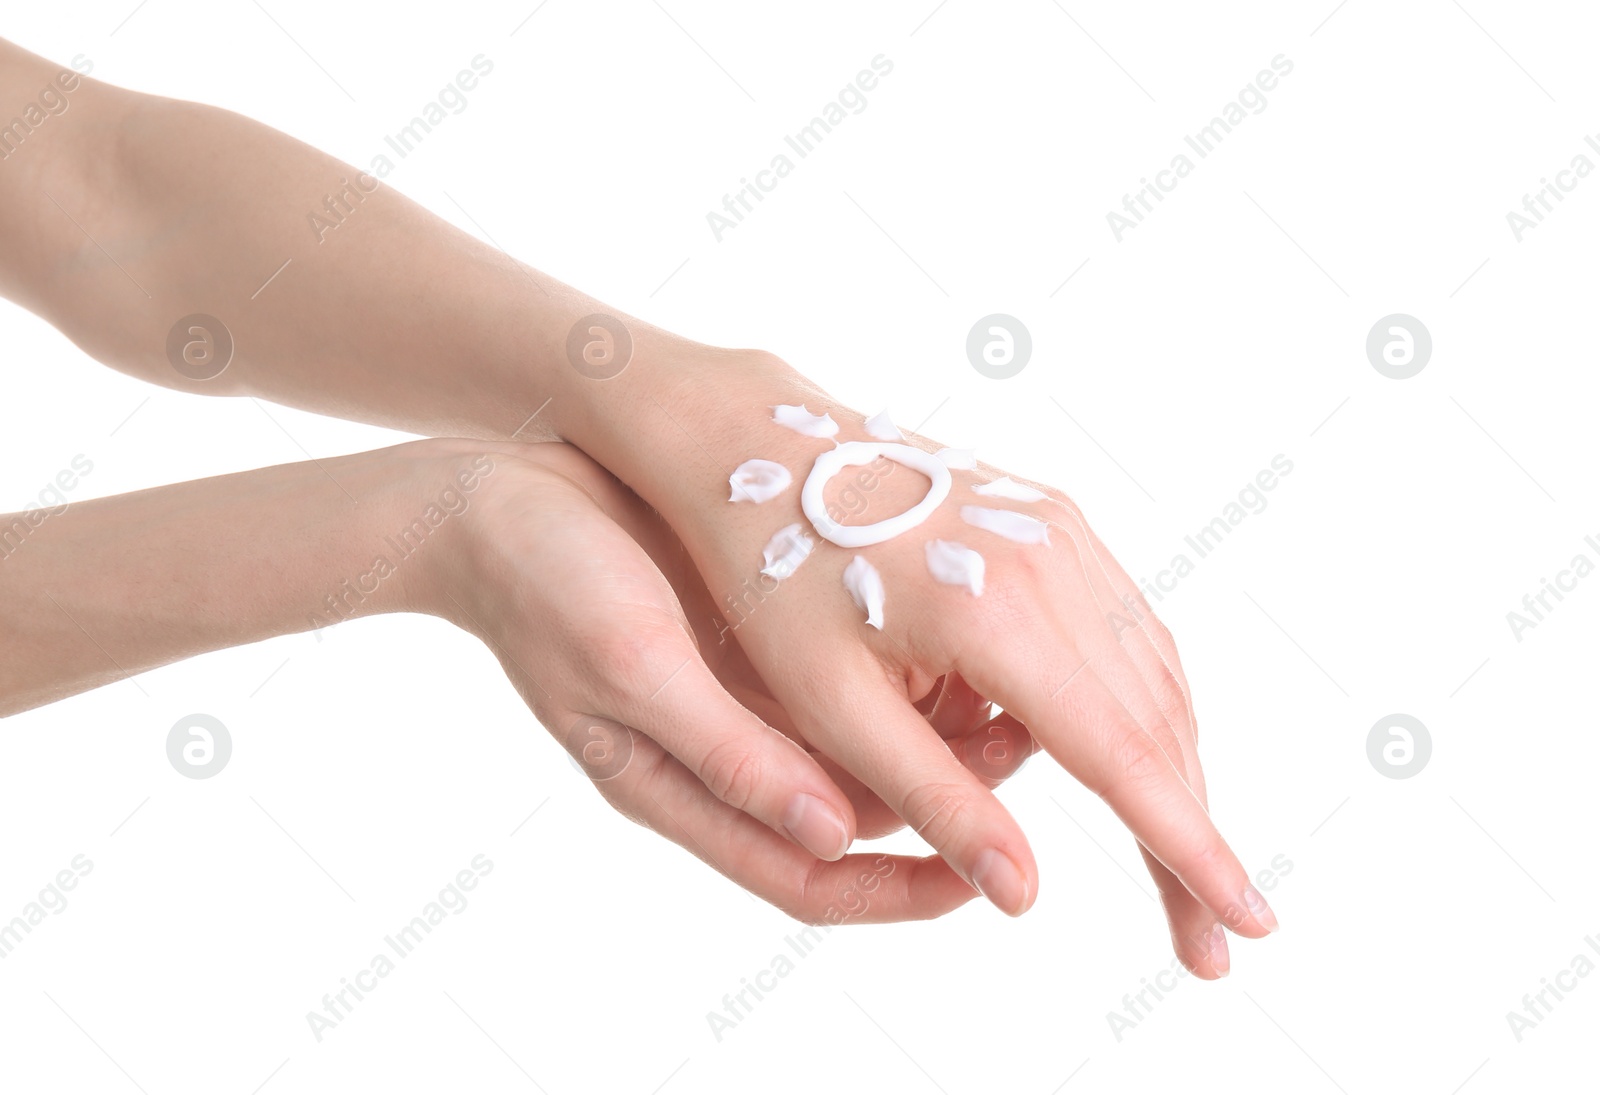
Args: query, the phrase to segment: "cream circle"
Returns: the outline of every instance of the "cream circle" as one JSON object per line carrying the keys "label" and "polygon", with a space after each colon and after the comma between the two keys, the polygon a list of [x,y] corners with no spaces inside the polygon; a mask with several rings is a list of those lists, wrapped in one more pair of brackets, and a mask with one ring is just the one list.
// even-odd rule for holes
{"label": "cream circle", "polygon": [[[884,542],[921,524],[947,497],[952,485],[950,469],[934,455],[905,444],[850,441],[818,456],[802,488],[801,503],[803,513],[821,536],[839,547],[857,548]],[[924,474],[930,481],[930,489],[921,501],[902,513],[870,525],[848,526],[837,523],[829,517],[823,495],[826,484],[844,468],[865,465],[880,456]]]}

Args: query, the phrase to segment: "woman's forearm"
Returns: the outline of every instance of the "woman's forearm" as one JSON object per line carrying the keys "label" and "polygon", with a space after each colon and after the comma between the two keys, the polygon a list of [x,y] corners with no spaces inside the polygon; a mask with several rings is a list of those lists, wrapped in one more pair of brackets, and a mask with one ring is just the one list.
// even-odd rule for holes
{"label": "woman's forearm", "polygon": [[[377,179],[270,127],[222,109],[118,89],[74,74],[0,42],[0,91],[27,98],[54,84],[65,107],[36,129],[0,163],[0,290],[44,316],[102,362],[156,383],[199,393],[247,395],[431,435],[531,440],[568,435],[603,386],[572,367],[567,335],[588,314],[615,311],[462,232]],[[665,370],[682,341],[627,317],[631,389],[652,369]],[[206,361],[202,344],[193,369],[173,360],[173,329],[193,316],[211,317],[227,330],[183,324],[176,346],[214,337],[226,360]]]}
{"label": "woman's forearm", "polygon": [[430,441],[344,457],[267,468],[0,518],[0,717],[190,656],[375,613],[427,609],[432,581],[475,494],[494,469],[493,457],[451,443]]}
{"label": "woman's forearm", "polygon": [[659,506],[681,492],[714,493],[747,444],[714,422],[709,403],[741,408],[758,418],[764,402],[818,400],[821,394],[770,354],[705,347],[628,316],[462,232],[376,179],[272,128],[218,108],[125,91],[80,76],[0,42],[0,91],[24,97],[56,80],[74,85],[65,106],[0,164],[0,237],[16,244],[0,250],[0,290],[42,315],[99,360],[146,380],[196,393],[245,395],[428,435],[573,441]]}
{"label": "woman's forearm", "polygon": [[[865,422],[770,355],[700,346],[622,314],[460,232],[376,180],[283,134],[224,111],[84,84],[82,95],[0,163],[0,286],[115,368],[187,391],[248,395],[429,434],[572,441],[657,508],[683,544],[711,601],[731,609],[777,529],[807,514],[796,488],[763,507],[729,505],[728,474],[754,455],[806,477],[831,441],[775,426],[766,407],[797,402],[835,417],[840,442],[867,437]],[[991,701],[1117,811],[1145,849],[1184,960],[1225,970],[1211,932],[1217,921],[1255,938],[1276,924],[1208,814],[1189,695],[1171,635],[1147,612],[1132,631],[1109,624],[1139,593],[1066,495],[1024,485],[1013,505],[979,507],[968,494],[996,483],[999,469],[946,459],[941,487],[970,504],[937,506],[914,538],[897,537],[859,557],[890,593],[885,623],[863,622],[842,585],[846,543],[831,539],[738,634],[740,651],[799,732],[938,848],[958,877],[1015,916],[1037,895],[1037,871],[1020,827],[911,706],[954,674]],[[257,546],[285,525],[245,506],[217,545],[191,527],[192,506],[123,513],[94,547],[93,528],[48,560],[14,553],[0,622],[10,634],[0,691],[35,701],[209,647],[311,625],[282,605],[319,596],[368,563],[356,545],[381,527],[341,536],[351,512],[325,484],[291,552],[301,569],[246,590],[265,557]],[[531,680],[513,651],[547,649],[517,630],[543,591],[517,567],[533,542],[512,538],[489,558],[488,603],[455,606],[491,641],[532,704],[560,716],[599,710],[589,688],[562,704]],[[648,633],[608,634],[577,645],[587,656],[631,665],[629,687],[602,705],[650,722],[685,628],[675,609],[658,601]],[[766,761],[718,767],[722,744],[685,735],[689,766],[737,809]],[[26,95],[53,67],[0,46],[0,93]],[[783,796],[763,795],[755,812],[771,829],[792,829]],[[131,592],[114,565],[132,551],[154,577]],[[103,575],[67,602],[63,574],[89,569]],[[955,551],[976,579],[951,580],[933,561]],[[216,547],[216,560],[199,579],[191,557]],[[994,527],[996,519],[1034,531],[1015,537]]]}

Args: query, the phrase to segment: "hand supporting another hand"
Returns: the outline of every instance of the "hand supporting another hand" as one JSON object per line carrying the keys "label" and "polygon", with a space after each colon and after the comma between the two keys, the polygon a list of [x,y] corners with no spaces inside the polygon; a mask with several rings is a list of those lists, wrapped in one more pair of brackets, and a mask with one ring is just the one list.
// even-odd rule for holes
{"label": "hand supporting another hand", "polygon": [[[282,134],[221,110],[123,91],[85,78],[70,115],[49,142],[31,142],[0,177],[0,291],[43,315],[103,362],[183,391],[253,396],[422,433],[570,440],[665,516],[718,610],[761,566],[761,549],[779,526],[804,522],[793,491],[761,506],[729,506],[727,475],[749,457],[775,459],[801,478],[830,442],[803,438],[770,422],[771,406],[804,404],[832,414],[850,439],[866,437],[862,419],[771,355],[698,345],[626,316],[458,231],[387,186],[368,192],[335,245],[306,232],[306,216],[358,172]],[[602,558],[621,565],[620,598],[644,596],[649,627],[626,639],[587,618],[565,621],[619,659],[627,682],[612,706],[645,722],[642,698],[671,707],[659,731],[678,761],[765,824],[707,807],[682,825],[777,839],[788,875],[764,881],[781,905],[811,876],[779,831],[831,853],[834,813],[849,835],[883,828],[882,803],[923,833],[960,878],[921,868],[918,908],[950,907],[964,878],[1013,915],[1035,900],[1039,876],[1025,838],[972,765],[972,733],[999,734],[1023,757],[1037,743],[1110,804],[1137,837],[1162,893],[1179,955],[1202,975],[1227,967],[1217,920],[1245,936],[1265,935],[1275,921],[1208,816],[1188,689],[1171,639],[1065,494],[1000,505],[1048,522],[1050,544],[1018,544],[960,521],[959,508],[995,470],[955,471],[953,496],[910,536],[860,550],[882,577],[890,599],[884,631],[868,628],[840,584],[852,554],[825,542],[738,631],[748,666],[731,675],[770,686],[770,697],[731,680],[731,694],[817,755],[796,757],[768,728],[754,729],[755,752],[695,729],[692,712],[716,711],[733,728],[738,704],[713,694],[696,661],[657,662],[684,649],[688,633],[619,541]],[[481,541],[461,573],[484,573],[507,600],[480,601],[462,584],[436,609],[489,638],[533,702],[560,716],[603,705],[593,683],[617,677],[576,671],[586,655],[554,649],[505,606],[574,608],[522,574],[525,557]],[[200,380],[173,365],[169,342],[184,320],[203,314],[239,351],[221,372]],[[977,546],[987,563],[983,596],[932,580],[922,545],[929,538]],[[571,337],[599,313],[628,333],[628,356],[596,374],[570,356]],[[164,633],[132,665],[153,664],[237,640],[224,622],[188,619],[185,632]],[[0,43],[0,86],[24,91],[57,74],[46,60]],[[88,654],[47,687],[115,679]],[[563,666],[571,681],[523,681],[535,651]],[[1139,603],[1137,627],[1112,628],[1106,617]],[[495,504],[512,524],[519,512],[510,498]],[[18,602],[13,615],[34,627],[31,606]],[[211,151],[201,162],[183,154],[198,143]],[[835,775],[848,798],[829,791],[824,775]],[[797,789],[818,803],[796,808]],[[749,865],[727,854],[733,875]],[[1007,712],[989,720],[988,699]]]}
{"label": "hand supporting another hand", "polygon": [[[976,896],[938,857],[845,855],[859,825],[874,835],[898,828],[899,820],[882,801],[846,774],[783,733],[793,726],[735,643],[718,641],[709,595],[668,527],[620,483],[570,446],[430,440],[370,452],[195,481],[0,520],[0,714],[12,713],[195,654],[377,613],[416,611],[451,619],[489,643],[526,700],[619,811],[678,842],[746,888],[807,922],[886,921],[937,917]],[[949,708],[929,716],[957,748],[983,728],[972,710]],[[1013,768],[988,757],[977,761],[987,778],[1003,778]]]}
{"label": "hand supporting another hand", "polygon": [[[529,705],[619,812],[673,840],[744,887],[801,920],[817,924],[842,907],[851,919],[872,922],[936,917],[970,900],[975,892],[937,857],[844,855],[858,828],[878,836],[904,824],[880,799],[824,756],[813,756],[793,735],[793,724],[734,641],[713,624],[713,600],[669,528],[630,491],[579,452],[566,445],[494,446],[497,471],[468,523],[469,534],[429,598],[433,609],[485,639]],[[996,784],[1012,772],[1028,746],[1003,728],[989,733],[969,694],[928,712],[930,722],[973,769]],[[867,871],[882,876],[860,910],[841,900]]]}

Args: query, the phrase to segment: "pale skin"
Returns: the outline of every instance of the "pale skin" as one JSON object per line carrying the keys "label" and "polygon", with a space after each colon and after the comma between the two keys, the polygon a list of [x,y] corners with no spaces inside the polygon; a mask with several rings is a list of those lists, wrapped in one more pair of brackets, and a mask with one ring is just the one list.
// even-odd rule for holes
{"label": "pale skin", "polygon": [[[789,790],[839,800],[873,836],[897,829],[901,819],[845,773],[824,774],[832,762],[811,756],[751,713],[760,710],[775,729],[787,721],[735,644],[718,642],[710,597],[669,529],[632,492],[567,444],[485,443],[440,439],[319,461],[279,466],[79,503],[46,514],[19,536],[12,526],[22,515],[0,516],[0,533],[11,532],[0,565],[0,711],[4,716],[200,653],[376,614],[419,611],[451,620],[488,644],[528,703],[559,739],[594,716],[641,728],[614,742],[620,762],[578,757],[613,807],[677,842],[797,918],[815,923],[878,862],[873,854],[842,855],[842,834],[811,834],[825,860],[748,814],[719,800],[739,793],[734,762],[749,754],[794,770]],[[894,868],[849,919],[868,922],[935,917],[976,896],[941,859],[893,856]],[[989,731],[980,712],[952,707],[929,721],[985,779],[1003,780],[1027,754],[1027,743],[1005,726]],[[684,664],[670,702],[652,698],[639,638]],[[719,756],[709,725],[762,737]],[[399,537],[422,528],[401,548]]]}
{"label": "pale skin", "polygon": [[[506,515],[448,573],[446,602],[409,605],[450,618],[488,641],[538,715],[560,735],[566,714],[602,714],[637,728],[634,764],[599,786],[615,806],[681,842],[757,893],[803,916],[819,884],[850,878],[849,842],[903,819],[940,855],[896,871],[872,916],[895,920],[944,913],[979,891],[1007,914],[1021,915],[1039,894],[1039,871],[1023,833],[995,796],[982,745],[1000,734],[1010,764],[1041,749],[1107,802],[1133,833],[1163,899],[1176,954],[1202,978],[1227,972],[1226,929],[1255,939],[1277,923],[1209,815],[1190,691],[1172,638],[1065,493],[1031,504],[980,499],[970,488],[1004,473],[983,464],[954,474],[952,498],[912,535],[860,550],[882,574],[889,596],[884,630],[868,628],[840,584],[853,553],[826,543],[739,625],[734,642],[686,638],[700,628],[662,612],[653,630],[612,626],[538,586],[576,584],[528,569],[514,529],[544,520],[538,497],[572,520],[608,520],[598,491],[529,490],[524,500],[490,476],[480,512]],[[415,432],[490,442],[567,441],[662,516],[673,552],[647,551],[628,533],[638,580],[670,595],[691,585],[722,610],[760,568],[761,548],[778,527],[800,519],[797,487],[761,506],[728,502],[728,473],[754,455],[784,464],[800,480],[829,443],[772,424],[771,406],[803,403],[840,423],[839,440],[868,440],[863,419],[771,353],[704,346],[639,321],[489,247],[331,157],[257,123],[215,108],[145,96],[79,77],[66,108],[0,161],[0,291],[46,318],[102,363],[161,385],[205,394],[246,395]],[[223,319],[239,349],[224,373],[200,382],[178,373],[165,352],[175,320],[198,312]],[[114,679],[89,649],[78,659],[33,659],[4,688],[9,710]],[[568,333],[595,313],[616,318],[633,344],[625,370],[604,380],[585,375],[568,359]],[[921,543],[936,536],[980,549],[989,570],[983,597],[930,580]],[[1050,545],[1017,544],[959,521],[958,505],[975,501],[1025,512],[1051,523]],[[223,644],[174,628],[123,634],[128,672]],[[61,73],[59,66],[0,43],[0,102],[26,102]],[[34,644],[78,650],[84,634],[47,603],[30,605]],[[872,498],[878,517],[916,501],[919,476],[905,471]],[[649,559],[677,554],[694,577],[669,583]],[[711,646],[738,650],[738,672],[707,663]],[[339,228],[316,232],[309,214],[339,212]],[[129,509],[106,514],[107,529],[139,518]],[[575,545],[556,568],[576,569],[586,548]],[[545,612],[538,637],[524,618]]]}

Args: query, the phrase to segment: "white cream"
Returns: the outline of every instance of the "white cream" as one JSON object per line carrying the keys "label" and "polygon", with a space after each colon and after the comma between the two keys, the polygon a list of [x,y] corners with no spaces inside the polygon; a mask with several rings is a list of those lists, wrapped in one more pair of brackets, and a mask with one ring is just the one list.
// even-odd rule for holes
{"label": "white cream", "polygon": [[895,426],[888,413],[886,409],[867,419],[864,424],[865,431],[872,437],[878,440],[895,442],[904,440],[904,434]]}
{"label": "white cream", "polygon": [[853,602],[867,614],[867,624],[882,631],[885,599],[885,588],[880,574],[876,568],[862,556],[856,555],[843,571],[843,583]]}
{"label": "white cream", "polygon": [[787,489],[792,481],[792,475],[786,467],[775,462],[758,458],[746,461],[737,468],[729,479],[731,493],[729,502],[747,501],[759,504],[768,501]]}
{"label": "white cream", "polygon": [[759,573],[779,580],[789,577],[814,550],[815,542],[803,529],[799,523],[792,523],[779,530],[769,541],[763,550],[764,565]]}
{"label": "white cream", "polygon": [[839,431],[838,425],[828,414],[816,415],[809,412],[804,405],[775,405],[773,409],[773,422],[807,436],[821,438],[833,438]]}
{"label": "white cream", "polygon": [[[921,524],[948,496],[952,483],[949,469],[932,454],[905,444],[851,441],[839,444],[833,449],[818,456],[802,488],[801,505],[806,518],[824,538],[841,547],[858,548],[886,541]],[[844,468],[869,464],[881,456],[916,470],[930,479],[929,492],[917,504],[902,513],[872,524],[856,526],[841,525],[829,516],[823,493],[827,482]]]}
{"label": "white cream", "polygon": [[1033,502],[1042,501],[1048,498],[1046,494],[1032,487],[1014,481],[1008,476],[1003,476],[990,483],[973,485],[971,489],[977,494],[1021,502]]}
{"label": "white cream", "polygon": [[1019,543],[1028,544],[1049,544],[1048,525],[1045,521],[1019,512],[974,505],[964,505],[960,507],[960,518],[967,523]]}
{"label": "white cream", "polygon": [[979,553],[957,542],[932,539],[925,544],[925,553],[928,569],[936,581],[945,584],[966,587],[974,596],[982,596],[985,568],[984,560]]}
{"label": "white cream", "polygon": [[974,449],[942,448],[934,455],[950,469],[961,470],[972,470],[978,467]]}

